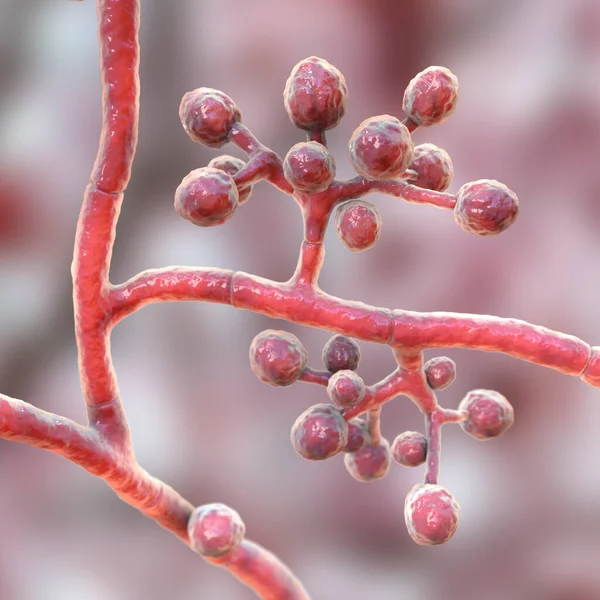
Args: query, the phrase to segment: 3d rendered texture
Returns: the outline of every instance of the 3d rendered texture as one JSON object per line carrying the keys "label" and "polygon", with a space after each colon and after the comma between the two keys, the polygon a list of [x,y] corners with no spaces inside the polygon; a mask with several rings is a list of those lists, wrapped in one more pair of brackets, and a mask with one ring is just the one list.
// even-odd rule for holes
{"label": "3d rendered texture", "polygon": [[594,255],[598,252],[595,155],[600,148],[599,85],[584,75],[599,59],[600,10],[586,2],[548,4],[541,20],[533,0],[516,7],[353,1],[322,6],[318,23],[311,19],[317,3],[293,7],[262,0],[243,19],[236,2],[218,9],[211,3],[104,0],[27,6],[5,0],[0,6],[2,125],[0,165],[0,270],[3,282],[0,355],[0,438],[22,444],[2,444],[4,539],[0,553],[0,598],[261,598],[268,600],[335,598],[490,598],[591,599],[600,596],[600,578],[591,566],[600,524],[600,480],[594,473],[600,450],[593,432],[600,379],[600,347]]}

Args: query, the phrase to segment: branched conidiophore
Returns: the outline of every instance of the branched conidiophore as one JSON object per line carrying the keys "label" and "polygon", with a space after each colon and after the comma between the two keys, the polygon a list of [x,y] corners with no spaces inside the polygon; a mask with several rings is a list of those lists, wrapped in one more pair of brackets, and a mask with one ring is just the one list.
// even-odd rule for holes
{"label": "branched conidiophore", "polygon": [[[307,409],[292,426],[291,441],[298,454],[309,460],[324,460],[343,453],[345,467],[353,478],[364,483],[384,477],[393,462],[410,468],[425,464],[425,480],[406,495],[405,519],[409,535],[420,545],[448,542],[458,527],[459,505],[439,482],[442,425],[455,422],[476,440],[489,440],[513,425],[514,412],[508,400],[494,390],[469,391],[456,410],[441,408],[434,393],[451,385],[456,376],[456,364],[444,356],[423,364],[423,351],[432,348],[468,348],[502,353],[577,377],[600,388],[600,350],[575,337],[513,319],[453,313],[422,313],[370,306],[333,297],[319,288],[326,228],[333,212],[337,235],[344,246],[355,253],[375,245],[383,227],[377,207],[363,197],[377,193],[453,211],[455,222],[466,232],[482,236],[499,234],[515,222],[520,208],[516,194],[494,179],[463,184],[456,195],[446,193],[454,171],[448,153],[432,144],[413,145],[411,132],[444,121],[456,108],[459,82],[447,68],[433,66],[416,75],[404,92],[404,121],[388,114],[369,118],[359,125],[349,140],[349,159],[358,175],[347,181],[335,180],[335,162],[326,145],[326,133],[343,119],[349,92],[342,73],[323,59],[311,57],[294,66],[282,96],[291,122],[306,133],[306,141],[294,145],[283,159],[260,142],[242,123],[241,111],[225,93],[204,86],[184,95],[179,116],[190,139],[215,149],[232,142],[248,156],[247,161],[221,155],[187,175],[175,192],[175,211],[192,223],[203,227],[219,225],[233,217],[240,205],[249,201],[255,184],[264,180],[292,197],[301,209],[305,233],[296,270],[287,282],[279,283],[245,273],[207,267],[174,267],[146,271],[117,286],[108,281],[115,230],[137,143],[139,91],[139,0],[97,0],[103,95],[103,124],[98,155],[86,190],[78,224],[72,268],[76,334],[82,390],[90,421],[87,427],[0,394],[0,436],[58,453],[105,481],[120,498],[178,536],[209,562],[224,567],[266,600],[307,600],[307,592],[285,565],[270,552],[245,538],[246,528],[238,512],[220,503],[194,507],[174,490],[146,472],[136,461],[110,355],[109,333],[123,319],[149,303],[193,300],[224,304],[335,333],[323,350],[324,371],[308,366],[308,355],[300,340],[289,332],[268,330],[257,335],[250,345],[250,366],[260,380],[276,387],[305,382],[323,385],[323,402]],[[380,433],[382,405],[400,395],[411,399],[424,415],[425,432],[401,431],[391,444]],[[361,356],[357,340],[389,345],[398,367],[382,380],[368,386],[357,372]]]}

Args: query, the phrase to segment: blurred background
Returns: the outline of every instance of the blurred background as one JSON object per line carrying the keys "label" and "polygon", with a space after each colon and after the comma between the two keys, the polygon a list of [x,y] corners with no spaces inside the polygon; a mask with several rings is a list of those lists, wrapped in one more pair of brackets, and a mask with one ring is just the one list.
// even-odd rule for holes
{"label": "blurred background", "polygon": [[[481,313],[528,320],[600,344],[600,196],[600,3],[596,0],[415,0],[275,1],[142,0],[142,91],[139,147],[118,230],[111,278],[118,283],[144,269],[174,264],[219,266],[286,281],[295,268],[302,232],[299,211],[293,201],[261,182],[236,217],[219,228],[199,229],[175,215],[172,194],[183,177],[218,154],[190,142],[179,123],[178,106],[184,92],[203,85],[221,89],[238,101],[246,124],[281,156],[303,136],[290,124],[281,100],[285,81],[295,62],[314,54],[328,60],[344,72],[351,95],[346,118],[328,137],[341,178],[353,176],[347,160],[347,142],[353,129],[366,117],[386,113],[400,116],[404,88],[413,75],[429,65],[445,65],[458,75],[461,92],[456,113],[443,125],[415,133],[415,143],[434,142],[449,152],[456,167],[452,193],[469,180],[494,177],[519,194],[522,211],[516,224],[500,236],[482,239],[462,232],[448,212],[372,195],[383,216],[383,233],[375,248],[360,255],[347,252],[330,230],[321,286],[328,293],[384,307]],[[515,406],[516,424],[505,436],[482,445],[455,427],[445,427],[441,481],[462,504],[458,534],[445,546],[422,549],[409,539],[402,516],[405,494],[424,474],[393,465],[386,480],[361,485],[346,474],[341,457],[315,465],[296,456],[288,439],[292,422],[310,405],[327,400],[324,388],[302,384],[279,390],[260,383],[249,369],[248,350],[251,339],[266,327],[284,328],[298,335],[309,351],[309,365],[321,368],[321,350],[330,335],[214,304],[151,305],[122,322],[112,336],[113,355],[139,461],[197,505],[217,501],[233,505],[247,522],[248,536],[271,549],[293,568],[316,600],[478,599],[591,600],[600,598],[600,435],[600,392],[573,378],[503,356],[469,351],[448,351],[458,365],[458,382],[439,395],[442,405],[455,408],[467,391],[480,387],[498,390]],[[0,391],[80,421],[86,420],[77,374],[70,273],[74,233],[82,195],[95,155],[101,121],[95,3],[60,0],[0,0]],[[209,566],[176,539],[120,501],[105,484],[61,458],[22,445],[0,442],[0,600],[250,599],[254,595],[222,570]],[[404,398],[384,407],[382,429],[388,439],[407,429],[424,430],[420,413]],[[363,343],[360,374],[372,384],[395,368],[389,348]]]}

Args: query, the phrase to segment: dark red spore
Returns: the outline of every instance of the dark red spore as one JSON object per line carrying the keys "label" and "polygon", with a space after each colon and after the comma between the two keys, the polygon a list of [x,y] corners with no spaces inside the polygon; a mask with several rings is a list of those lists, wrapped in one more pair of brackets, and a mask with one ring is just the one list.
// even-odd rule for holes
{"label": "dark red spore", "polygon": [[231,98],[222,92],[211,88],[200,88],[184,94],[179,111],[180,119],[185,130],[193,141],[199,142],[211,148],[220,148],[228,141],[233,125],[241,120],[241,113]]}
{"label": "dark red spore", "polygon": [[463,185],[458,192],[454,214],[455,220],[464,231],[482,236],[500,234],[516,221],[519,211],[519,201],[515,193],[503,184],[494,180],[483,179]]}
{"label": "dark red spore", "polygon": [[454,535],[458,525],[460,514],[460,507],[451,494],[444,488],[438,485],[428,484],[418,484],[412,488],[406,498],[405,505],[405,520],[409,535],[418,545],[437,545],[445,543]]}
{"label": "dark red spore", "polygon": [[408,467],[415,467],[424,463],[426,459],[428,446],[427,439],[423,434],[412,431],[407,431],[398,435],[394,440],[391,447],[392,459],[400,465]]}
{"label": "dark red spore", "polygon": [[293,188],[302,193],[308,194],[321,192],[328,188],[334,179],[336,170],[333,157],[326,147],[317,142],[311,141],[296,144],[290,149],[283,162],[284,175]]}
{"label": "dark red spore", "polygon": [[328,382],[327,391],[330,398],[335,405],[341,408],[348,408],[356,405],[364,398],[366,387],[362,378],[356,372],[349,370],[339,371],[332,375]]}
{"label": "dark red spore", "polygon": [[417,124],[424,126],[429,126],[440,123],[453,113],[456,107],[459,89],[457,77],[446,67],[432,66],[417,74],[409,83],[405,91],[403,102],[403,109],[408,117]]}
{"label": "dark red spore", "polygon": [[424,367],[424,370],[429,387],[433,390],[443,390],[450,386],[456,379],[456,365],[454,361],[447,357],[437,357],[427,361]]}
{"label": "dark red spore", "polygon": [[348,422],[348,440],[346,445],[343,450],[345,452],[355,452],[361,449],[366,444],[368,437],[368,433],[366,423],[359,419],[353,419]]}
{"label": "dark red spore", "polygon": [[233,216],[239,204],[239,196],[237,188],[231,176],[222,170],[209,167],[204,167],[193,171],[185,177],[176,191],[174,205],[178,214],[198,226],[207,227],[220,225]]}
{"label": "dark red spore", "polygon": [[385,477],[389,470],[391,462],[391,453],[389,443],[383,438],[379,444],[374,444],[368,443],[357,451],[352,453],[347,453],[344,457],[344,462],[347,470],[354,479],[361,482],[368,482]]}
{"label": "dark red spore", "polygon": [[323,361],[327,370],[333,373],[342,370],[356,370],[359,365],[361,355],[358,343],[353,339],[343,335],[339,334],[329,339],[324,347],[322,355]]}
{"label": "dark red spore", "polygon": [[329,404],[318,404],[310,408],[298,417],[292,428],[291,438],[294,449],[304,458],[310,460],[324,460],[336,455],[342,451],[348,442],[348,425],[339,410]]}
{"label": "dark red spore", "polygon": [[382,115],[364,120],[353,133],[349,143],[349,156],[352,164],[357,173],[369,179],[384,180],[396,177],[404,173],[409,166],[413,158],[414,147],[411,136],[407,128],[395,117],[388,115]]}
{"label": "dark red spore", "polygon": [[340,206],[336,214],[335,225],[336,231],[340,240],[347,249],[353,252],[366,250],[374,246],[379,238],[381,231],[381,218],[379,212],[375,206],[367,201],[359,200],[355,200],[347,202]]}
{"label": "dark red spore", "polygon": [[265,330],[256,336],[252,341],[249,356],[252,370],[260,380],[274,386],[288,386],[296,382],[300,377],[307,364],[307,353],[303,345],[297,337],[285,331]]}
{"label": "dark red spore", "polygon": [[514,424],[514,410],[506,398],[498,392],[490,390],[473,390],[464,397],[459,406],[459,410],[467,411],[469,417],[460,423],[463,430],[476,439],[482,441],[497,437],[509,429]]}
{"label": "dark red spore", "polygon": [[323,59],[313,56],[298,63],[293,69],[283,92],[285,107],[292,123],[301,129],[308,130],[326,130],[335,127],[344,116],[348,97],[348,91],[344,77],[338,69]]}
{"label": "dark red spore", "polygon": [[245,526],[239,514],[231,508],[223,504],[215,503],[196,508],[193,513],[188,524],[188,532],[191,546],[195,551],[204,556],[219,557],[229,553],[241,543],[245,534]]}
{"label": "dark red spore", "polygon": [[453,167],[450,156],[446,151],[431,143],[426,143],[415,146],[413,158],[409,168],[417,173],[417,178],[411,181],[412,184],[422,188],[443,192],[449,187],[453,176]]}
{"label": "dark red spore", "polygon": [[[207,166],[221,170],[227,173],[233,177],[237,173],[246,166],[245,162],[239,158],[227,155],[222,155],[212,159]],[[240,205],[246,202],[250,197],[252,193],[252,185],[241,189],[238,188],[239,200]]]}

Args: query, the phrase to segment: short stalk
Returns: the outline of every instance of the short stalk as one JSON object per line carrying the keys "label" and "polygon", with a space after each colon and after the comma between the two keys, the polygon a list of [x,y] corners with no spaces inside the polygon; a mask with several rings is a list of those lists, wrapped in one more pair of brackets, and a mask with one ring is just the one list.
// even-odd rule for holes
{"label": "short stalk", "polygon": [[368,430],[370,438],[370,443],[375,446],[380,445],[382,440],[381,429],[381,411],[382,409],[380,405],[379,407],[373,408],[368,411],[367,422]]}
{"label": "short stalk", "polygon": [[425,479],[425,484],[437,484],[439,478],[441,451],[441,428],[443,423],[439,420],[437,411],[425,415],[426,435],[428,442]]}

